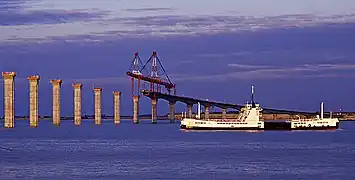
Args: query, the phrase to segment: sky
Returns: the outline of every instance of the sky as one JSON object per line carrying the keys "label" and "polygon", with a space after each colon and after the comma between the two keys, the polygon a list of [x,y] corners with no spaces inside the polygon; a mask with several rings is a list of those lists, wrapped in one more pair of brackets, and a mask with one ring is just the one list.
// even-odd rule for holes
{"label": "sky", "polygon": [[[62,115],[71,115],[73,111],[73,92],[71,84],[75,82],[83,82],[83,114],[93,114],[93,87],[103,87],[103,113],[112,114],[113,108],[112,90],[122,91],[122,115],[132,115],[132,100],[130,94],[130,80],[124,75],[131,63],[134,52],[138,52],[145,62],[155,49],[173,83],[177,83],[177,93],[183,95],[241,104],[249,100],[251,85],[256,85],[256,99],[264,107],[282,109],[313,111],[319,110],[319,103],[324,100],[327,111],[336,111],[341,108],[345,111],[354,111],[353,99],[355,72],[355,53],[352,48],[355,44],[352,39],[355,35],[355,0],[266,0],[262,1],[252,0],[247,1],[237,0],[204,1],[130,0],[89,0],[85,1],[77,0],[2,0],[0,4],[0,71],[17,71],[15,83],[15,107],[16,115],[28,115],[28,75],[37,74],[41,76],[39,96],[40,100],[39,106],[41,115],[51,115],[51,90],[50,79],[59,78],[63,80],[62,89]],[[150,113],[150,100],[142,96],[141,101],[141,113]],[[165,114],[168,110],[168,103],[159,99],[158,108],[159,114]],[[177,112],[187,108],[180,102],[177,106]]]}

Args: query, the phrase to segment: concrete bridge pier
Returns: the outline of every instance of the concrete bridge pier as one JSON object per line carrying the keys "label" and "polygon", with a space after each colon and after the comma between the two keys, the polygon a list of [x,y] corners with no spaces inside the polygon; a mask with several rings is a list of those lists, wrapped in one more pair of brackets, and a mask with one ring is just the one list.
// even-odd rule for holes
{"label": "concrete bridge pier", "polygon": [[158,98],[155,97],[151,98],[152,110],[152,124],[156,124],[157,122],[157,99]]}
{"label": "concrete bridge pier", "polygon": [[53,91],[52,94],[53,98],[52,117],[53,124],[57,126],[60,126],[60,104],[61,106],[60,99],[60,91],[62,80],[58,79],[54,80],[52,80],[50,81],[53,87]]}
{"label": "concrete bridge pier", "polygon": [[4,127],[7,128],[14,128],[14,119],[15,121],[14,114],[14,79],[16,75],[16,73],[14,72],[2,72],[2,75],[4,79]]}
{"label": "concrete bridge pier", "polygon": [[209,119],[210,110],[210,106],[205,106],[204,108],[205,110],[205,112],[204,115],[205,113],[204,117],[205,119]]}
{"label": "concrete bridge pier", "polygon": [[114,96],[114,124],[120,124],[120,106],[121,92],[117,91],[115,91],[113,92]]}
{"label": "concrete bridge pier", "polygon": [[222,108],[222,119],[226,119],[227,109],[226,108]]}
{"label": "concrete bridge pier", "polygon": [[78,83],[72,85],[74,89],[74,123],[76,126],[81,125],[82,120],[81,116],[82,104],[82,97],[81,92],[82,88],[82,84]]}
{"label": "concrete bridge pier", "polygon": [[29,115],[30,113],[30,127],[38,127],[38,84],[40,77],[36,75],[32,76],[29,76],[27,79],[29,80],[30,90],[29,100],[30,106]]}
{"label": "concrete bridge pier", "polygon": [[193,104],[187,104],[187,108],[188,110],[187,114],[188,118],[192,118],[192,110]]}
{"label": "concrete bridge pier", "polygon": [[101,107],[101,96],[102,88],[94,88],[94,92],[95,104],[95,123],[96,125],[100,125],[101,123],[102,110]]}
{"label": "concrete bridge pier", "polygon": [[138,94],[137,96],[133,96],[133,122],[134,124],[138,124],[139,122],[139,100],[140,96]]}
{"label": "concrete bridge pier", "polygon": [[169,105],[169,115],[170,123],[174,123],[175,121],[175,102],[171,102],[170,100]]}

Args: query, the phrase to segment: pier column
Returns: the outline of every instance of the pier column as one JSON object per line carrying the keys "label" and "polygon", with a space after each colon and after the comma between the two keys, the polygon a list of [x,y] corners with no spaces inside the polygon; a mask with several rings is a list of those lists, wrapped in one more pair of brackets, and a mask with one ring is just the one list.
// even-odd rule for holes
{"label": "pier column", "polygon": [[58,79],[54,80],[52,80],[50,81],[53,87],[53,96],[52,119],[54,125],[59,126],[60,124],[60,91],[62,80]]}
{"label": "pier column", "polygon": [[155,97],[151,98],[152,110],[152,123],[155,124],[157,123],[157,99],[158,98]]}
{"label": "pier column", "polygon": [[81,125],[82,119],[81,111],[82,109],[82,97],[81,92],[82,88],[82,84],[78,83],[76,83],[72,85],[74,89],[74,124],[77,125]]}
{"label": "pier column", "polygon": [[169,112],[170,118],[169,116],[170,120],[170,123],[174,123],[175,119],[175,102],[169,102]]}
{"label": "pier column", "polygon": [[188,112],[188,118],[192,118],[192,110],[193,104],[187,104]]}
{"label": "pier column", "polygon": [[139,122],[139,95],[137,96],[133,96],[133,122],[134,124],[138,124]]}
{"label": "pier column", "polygon": [[204,118],[207,119],[209,119],[210,107],[211,106],[206,106],[204,107],[205,111],[205,115]]}
{"label": "pier column", "polygon": [[113,92],[114,96],[114,124],[120,124],[120,106],[121,92],[117,91],[115,91]]}
{"label": "pier column", "polygon": [[102,88],[94,88],[94,92],[95,106],[95,123],[96,125],[100,125],[101,123],[102,110],[101,107],[101,96]]}
{"label": "pier column", "polygon": [[38,84],[40,77],[37,75],[32,75],[34,76],[30,76],[27,78],[29,81],[30,90],[29,99],[30,107],[29,111],[30,117],[30,127],[38,127]]}
{"label": "pier column", "polygon": [[2,75],[4,79],[4,127],[7,128],[14,128],[14,85],[14,79],[16,75],[16,73],[14,72],[2,72]]}
{"label": "pier column", "polygon": [[133,122],[134,124],[138,124],[139,122],[139,100],[140,96],[138,94],[137,96],[133,96]]}
{"label": "pier column", "polygon": [[226,108],[222,108],[222,119],[226,119],[227,109]]}

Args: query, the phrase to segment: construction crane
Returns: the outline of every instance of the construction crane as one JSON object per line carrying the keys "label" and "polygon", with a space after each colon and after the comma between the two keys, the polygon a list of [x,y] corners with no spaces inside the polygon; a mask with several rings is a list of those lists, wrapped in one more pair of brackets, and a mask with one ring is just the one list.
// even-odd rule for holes
{"label": "construction crane", "polygon": [[[149,58],[143,66],[143,64],[137,52],[134,55],[131,66],[130,65],[129,71],[126,72],[126,76],[127,75],[131,77],[132,85],[132,96],[137,95],[139,95],[140,91],[140,85],[141,81],[147,82],[150,83],[150,91],[155,92],[160,92],[162,91],[161,87],[163,86],[168,92],[168,94],[172,94],[171,93],[172,88],[174,91],[174,95],[176,95],[176,85],[172,83],[163,66],[160,60],[157,55],[156,51],[153,51],[153,53]],[[135,84],[137,84],[137,89],[135,89]],[[150,72],[150,74],[147,73]]]}

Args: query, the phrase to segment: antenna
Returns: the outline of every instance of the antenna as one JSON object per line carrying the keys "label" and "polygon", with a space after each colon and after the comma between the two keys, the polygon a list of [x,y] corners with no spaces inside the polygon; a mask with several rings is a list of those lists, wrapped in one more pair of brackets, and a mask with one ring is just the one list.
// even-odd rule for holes
{"label": "antenna", "polygon": [[201,115],[201,109],[200,102],[198,102],[198,119],[200,119]]}
{"label": "antenna", "polygon": [[324,111],[324,102],[321,102],[321,119],[323,119]]}
{"label": "antenna", "polygon": [[254,85],[252,85],[251,94],[252,92],[252,98],[251,96],[252,100],[251,98],[252,103],[252,107],[255,107],[254,96]]}

